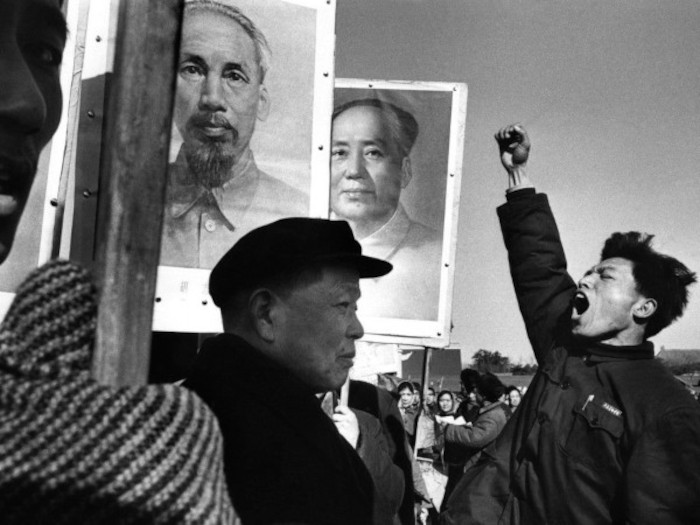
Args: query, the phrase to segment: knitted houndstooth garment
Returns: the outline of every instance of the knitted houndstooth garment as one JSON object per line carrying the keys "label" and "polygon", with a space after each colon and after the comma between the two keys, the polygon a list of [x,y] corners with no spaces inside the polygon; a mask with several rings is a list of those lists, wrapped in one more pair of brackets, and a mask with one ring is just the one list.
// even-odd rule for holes
{"label": "knitted houndstooth garment", "polygon": [[100,385],[89,377],[97,314],[95,289],[87,272],[69,261],[52,261],[31,273],[20,287],[0,330],[0,522],[16,524],[105,524],[128,523],[159,524],[210,524],[233,523],[234,517],[223,473],[221,434],[213,414],[195,394],[181,387],[161,385],[119,389]]}

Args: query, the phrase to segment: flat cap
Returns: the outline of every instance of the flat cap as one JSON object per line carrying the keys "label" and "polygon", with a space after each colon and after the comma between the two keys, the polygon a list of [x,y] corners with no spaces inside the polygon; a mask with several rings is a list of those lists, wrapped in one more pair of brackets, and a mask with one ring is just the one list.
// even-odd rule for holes
{"label": "flat cap", "polygon": [[348,223],[344,221],[308,218],[286,218],[260,227],[243,236],[218,262],[210,274],[209,292],[215,304],[220,307],[237,292],[260,281],[287,271],[291,271],[321,263],[348,265],[357,269],[361,278],[378,277],[387,274],[392,268],[391,264],[383,260],[362,255],[361,246],[355,239]]}

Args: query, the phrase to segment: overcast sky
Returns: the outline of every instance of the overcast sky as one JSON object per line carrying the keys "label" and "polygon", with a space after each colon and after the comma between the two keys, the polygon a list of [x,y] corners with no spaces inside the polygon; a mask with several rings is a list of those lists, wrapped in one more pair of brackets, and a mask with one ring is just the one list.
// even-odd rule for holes
{"label": "overcast sky", "polygon": [[[515,361],[529,361],[532,355],[514,298],[495,208],[504,201],[505,178],[492,134],[505,123],[522,122],[534,140],[529,172],[539,190],[547,192],[559,224],[572,275],[576,278],[597,261],[603,241],[614,231],[640,230],[656,234],[656,247],[680,259],[695,271],[700,271],[700,176],[700,11],[696,0],[581,0],[571,1],[535,0],[339,0],[337,14],[336,73],[338,77],[457,82],[467,82],[469,91],[453,314],[453,344],[462,348],[464,362],[479,348],[501,351]],[[700,287],[696,287],[685,317],[653,339],[658,348],[700,348]]]}

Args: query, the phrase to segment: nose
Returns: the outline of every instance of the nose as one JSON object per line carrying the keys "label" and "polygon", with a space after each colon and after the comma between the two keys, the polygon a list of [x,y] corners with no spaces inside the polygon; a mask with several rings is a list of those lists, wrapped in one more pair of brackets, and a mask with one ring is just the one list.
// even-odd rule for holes
{"label": "nose", "polygon": [[361,338],[364,334],[364,330],[363,326],[360,321],[355,310],[350,313],[351,318],[346,335],[350,338],[355,340]]}
{"label": "nose", "polygon": [[364,159],[361,151],[355,151],[350,153],[348,157],[345,174],[346,177],[352,179],[361,178],[365,176],[367,172],[366,171]]}
{"label": "nose", "polygon": [[594,278],[592,273],[586,273],[578,282],[578,287],[581,288],[589,288],[592,286],[593,278]]}
{"label": "nose", "polygon": [[45,100],[24,57],[18,49],[6,48],[0,56],[0,69],[3,73],[2,87],[0,91],[0,128],[7,129],[24,134],[33,134],[39,131],[46,118],[47,112]]}
{"label": "nose", "polygon": [[199,104],[199,109],[209,111],[225,111],[225,107],[223,95],[223,89],[221,80],[217,74],[212,71],[207,74],[201,89]]}

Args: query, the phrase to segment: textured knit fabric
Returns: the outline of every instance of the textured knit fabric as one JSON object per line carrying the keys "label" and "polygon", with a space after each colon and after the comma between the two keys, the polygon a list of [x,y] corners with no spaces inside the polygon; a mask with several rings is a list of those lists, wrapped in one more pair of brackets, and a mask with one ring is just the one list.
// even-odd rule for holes
{"label": "textured knit fabric", "polygon": [[150,386],[118,389],[98,384],[89,376],[96,322],[96,294],[87,271],[68,261],[52,261],[32,273],[21,286],[0,330],[0,521],[5,524],[83,523],[206,524],[233,523],[234,517],[223,475],[221,434],[213,415],[195,394],[176,386]]}

